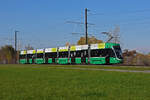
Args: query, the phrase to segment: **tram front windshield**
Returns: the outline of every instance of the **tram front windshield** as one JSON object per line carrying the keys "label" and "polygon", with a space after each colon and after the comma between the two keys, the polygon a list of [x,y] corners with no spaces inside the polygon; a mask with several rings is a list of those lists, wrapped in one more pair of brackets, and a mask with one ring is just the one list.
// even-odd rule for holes
{"label": "tram front windshield", "polygon": [[117,58],[122,59],[123,59],[122,54],[122,52],[120,46],[113,46],[114,50],[116,54]]}

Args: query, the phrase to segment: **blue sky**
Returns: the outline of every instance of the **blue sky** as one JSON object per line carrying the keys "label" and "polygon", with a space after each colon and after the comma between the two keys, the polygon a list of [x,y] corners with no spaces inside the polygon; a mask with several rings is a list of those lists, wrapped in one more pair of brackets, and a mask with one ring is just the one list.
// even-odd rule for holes
{"label": "blue sky", "polygon": [[72,24],[66,23],[66,21],[84,22],[84,9],[87,8],[91,11],[88,12],[88,22],[96,25],[92,26],[89,26],[89,34],[92,34],[99,39],[105,39],[105,37],[100,33],[104,31],[108,31],[113,30],[115,26],[120,26],[121,42],[123,48],[134,49],[143,52],[150,52],[150,44],[149,46],[150,41],[149,36],[150,38],[150,27],[149,29],[150,21],[150,5],[149,7],[150,1],[148,0],[0,0],[0,46],[7,44],[14,44],[13,40],[14,38],[13,34],[15,30],[19,30],[18,36],[19,44],[19,48],[24,48],[24,46],[29,44],[36,48],[54,47],[59,46],[63,46],[66,42],[70,42],[71,44],[75,44],[78,39],[83,35],[73,35],[70,33],[75,32],[80,33],[84,33],[84,25]]}

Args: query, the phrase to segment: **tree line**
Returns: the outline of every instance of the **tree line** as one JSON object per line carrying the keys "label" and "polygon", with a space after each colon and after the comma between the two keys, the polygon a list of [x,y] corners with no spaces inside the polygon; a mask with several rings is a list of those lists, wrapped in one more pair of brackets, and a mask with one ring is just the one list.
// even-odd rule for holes
{"label": "tree line", "polygon": [[124,60],[123,64],[126,65],[135,65],[138,66],[136,65],[150,66],[150,54],[144,54],[140,53],[135,50],[132,50],[130,51],[126,49],[126,50],[123,51],[123,56]]}
{"label": "tree line", "polygon": [[11,64],[15,63],[15,57],[18,57],[14,55],[16,54],[14,53],[16,53],[14,48],[12,47],[14,46],[8,45],[4,45],[6,46],[2,46],[0,49],[0,63],[3,64]]}

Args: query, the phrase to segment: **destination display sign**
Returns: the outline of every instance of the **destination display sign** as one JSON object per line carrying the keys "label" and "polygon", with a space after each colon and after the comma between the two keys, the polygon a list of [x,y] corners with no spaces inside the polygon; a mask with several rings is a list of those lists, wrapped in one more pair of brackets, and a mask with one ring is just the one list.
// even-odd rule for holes
{"label": "destination display sign", "polygon": [[68,51],[69,47],[67,46],[63,47],[59,47],[59,52],[61,52]]}
{"label": "destination display sign", "polygon": [[27,54],[35,54],[36,52],[36,50],[27,50]]}
{"label": "destination display sign", "polygon": [[27,53],[27,51],[23,50],[25,51],[20,51],[20,54],[23,55]]}
{"label": "destination display sign", "polygon": [[35,52],[39,53],[43,53],[44,51],[44,49],[37,49],[37,51]]}
{"label": "destination display sign", "polygon": [[52,52],[57,52],[57,48],[46,48],[45,51],[45,53]]}

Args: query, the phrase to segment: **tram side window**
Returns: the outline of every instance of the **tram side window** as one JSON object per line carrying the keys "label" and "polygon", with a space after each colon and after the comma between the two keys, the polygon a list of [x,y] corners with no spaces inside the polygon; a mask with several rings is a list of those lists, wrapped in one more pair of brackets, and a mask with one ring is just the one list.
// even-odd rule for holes
{"label": "tram side window", "polygon": [[71,58],[76,57],[76,51],[72,51],[71,50],[70,55]]}
{"label": "tram side window", "polygon": [[52,57],[52,53],[45,53],[45,57],[47,58],[51,58]]}
{"label": "tram side window", "polygon": [[115,57],[115,55],[112,49],[102,49],[102,56],[105,57]]}
{"label": "tram side window", "polygon": [[82,50],[81,53],[81,57],[88,57],[88,50]]}
{"label": "tram side window", "polygon": [[57,56],[57,52],[53,52],[52,54],[52,58],[56,58]]}
{"label": "tram side window", "polygon": [[112,49],[98,49],[94,50],[91,50],[91,57],[114,57],[115,55]]}
{"label": "tram side window", "polygon": [[67,58],[68,56],[68,52],[59,52],[59,58]]}
{"label": "tram side window", "polygon": [[111,49],[109,49],[108,52],[110,56],[111,57],[115,57],[115,54],[113,50]]}
{"label": "tram side window", "polygon": [[70,57],[81,57],[81,51],[71,51],[70,53]]}
{"label": "tram side window", "polygon": [[109,56],[108,49],[103,49],[99,51],[101,52],[100,53],[101,57],[108,57]]}
{"label": "tram side window", "polygon": [[91,57],[100,57],[101,55],[101,51],[97,49],[98,50],[91,50]]}
{"label": "tram side window", "polygon": [[32,54],[27,54],[27,58],[33,58],[34,55]]}
{"label": "tram side window", "polygon": [[21,59],[25,59],[26,57],[26,55],[19,55],[20,60]]}
{"label": "tram side window", "polygon": [[45,56],[47,58],[56,58],[57,56],[57,52],[52,52],[50,53],[46,53]]}
{"label": "tram side window", "polygon": [[38,55],[37,53],[37,58],[43,58],[43,53],[39,53]]}
{"label": "tram side window", "polygon": [[81,51],[76,51],[76,57],[81,57]]}

